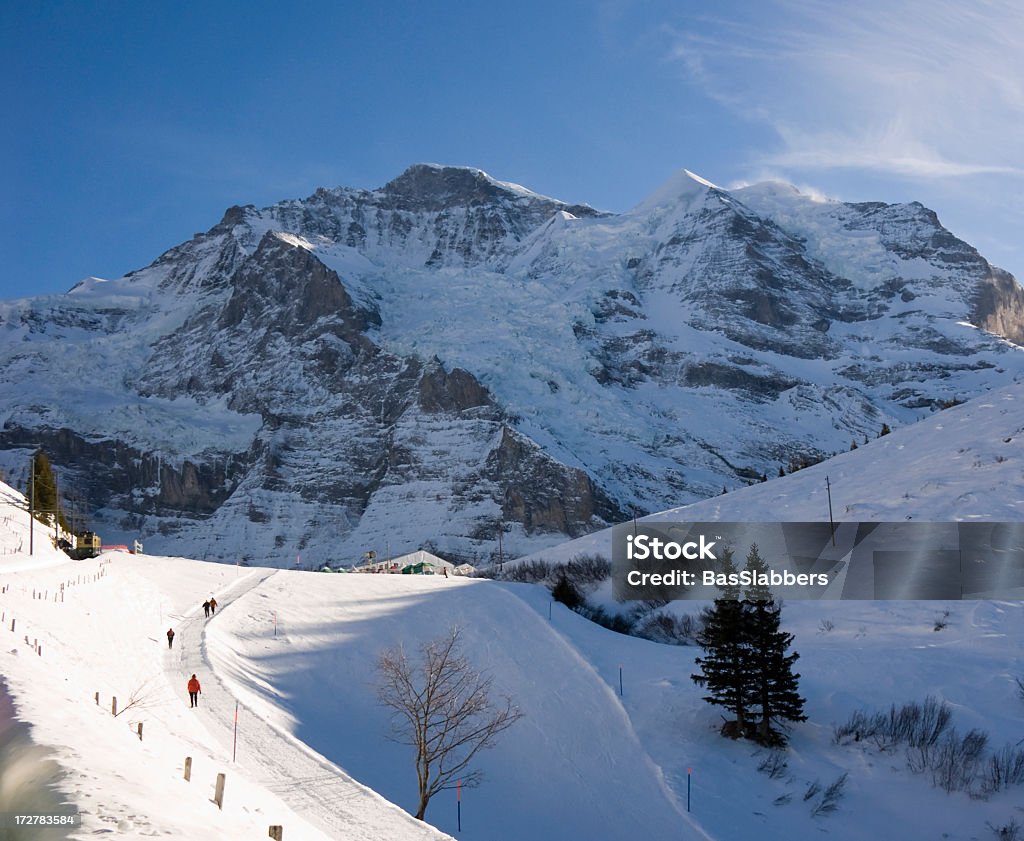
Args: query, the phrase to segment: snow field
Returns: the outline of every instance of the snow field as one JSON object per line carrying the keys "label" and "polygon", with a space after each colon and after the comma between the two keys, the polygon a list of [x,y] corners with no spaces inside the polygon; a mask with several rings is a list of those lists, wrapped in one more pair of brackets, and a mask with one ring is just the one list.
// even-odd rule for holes
{"label": "snow field", "polygon": [[[495,696],[510,695],[525,715],[479,762],[486,776],[482,787],[463,791],[461,838],[613,841],[620,838],[785,839],[825,836],[843,841],[884,838],[982,839],[1022,815],[1020,787],[978,801],[961,792],[948,794],[907,769],[903,750],[832,743],[832,728],[858,709],[871,713],[931,695],[949,704],[957,730],[984,729],[994,749],[1024,737],[1024,710],[1014,680],[1024,675],[1024,605],[1020,602],[788,602],[783,626],[794,635],[808,722],[793,727],[784,772],[775,779],[757,771],[768,753],[750,742],[725,740],[717,733],[723,718],[691,680],[698,648],[661,645],[612,633],[555,604],[542,587],[453,578],[341,575],[260,569],[115,553],[85,562],[64,562],[41,541],[39,558],[16,553],[19,512],[0,501],[0,658],[0,670],[22,718],[65,771],[59,788],[84,816],[76,836],[264,838],[269,824],[282,823],[289,839],[422,839],[447,837],[386,801],[409,809],[416,801],[411,749],[387,740],[388,721],[374,693],[374,665],[379,650],[402,642],[408,649],[459,626],[468,659],[493,677]],[[826,787],[845,772],[848,781],[836,813],[813,816],[822,794],[804,797],[815,782]],[[445,791],[432,800],[426,819],[455,834],[455,793]],[[194,671],[204,684],[199,709],[189,710],[184,683]],[[211,802],[218,772],[228,773],[223,812]],[[221,604],[215,617],[205,620],[200,603],[214,593]],[[237,762],[231,763],[235,699],[239,702]],[[110,696],[124,708],[134,695],[139,704],[111,718]],[[192,783],[181,779],[184,756],[193,756]],[[692,770],[691,813],[686,813],[688,768]],[[177,631],[173,650],[167,651],[166,627]],[[665,609],[696,611],[699,605],[681,602]],[[65,601],[51,601],[64,582]]]}

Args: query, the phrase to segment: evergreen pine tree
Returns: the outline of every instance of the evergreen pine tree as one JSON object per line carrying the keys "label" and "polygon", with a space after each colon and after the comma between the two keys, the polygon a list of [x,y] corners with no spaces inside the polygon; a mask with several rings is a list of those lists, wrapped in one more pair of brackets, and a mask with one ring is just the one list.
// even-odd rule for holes
{"label": "evergreen pine tree", "polygon": [[[708,692],[703,699],[714,705],[724,706],[736,719],[723,726],[723,733],[736,738],[747,732],[747,711],[750,693],[747,650],[743,628],[743,606],[739,599],[739,588],[731,583],[721,588],[722,595],[702,615],[702,628],[695,641],[704,649],[705,656],[696,658],[695,662],[701,673],[691,675],[692,680]],[[736,574],[731,552],[725,548],[717,571],[728,576]]]}
{"label": "evergreen pine tree", "polygon": [[887,423],[883,423],[879,436],[879,437],[890,434],[891,430]]}
{"label": "evergreen pine tree", "polygon": [[[785,736],[771,726],[773,721],[806,721],[803,711],[803,700],[797,691],[799,674],[794,673],[792,668],[799,654],[786,654],[794,636],[780,630],[781,608],[766,585],[756,583],[756,579],[744,592],[743,611],[744,636],[748,646],[749,675],[751,682],[751,710],[760,709],[756,739],[764,744],[785,745]],[[755,575],[769,572],[768,565],[760,555],[756,544],[752,544],[747,557],[746,569]]]}
{"label": "evergreen pine tree", "polygon": [[30,494],[35,493],[31,504],[36,514],[36,518],[42,522],[52,522],[52,517],[56,517],[62,528],[67,529],[67,524],[62,511],[58,494],[56,479],[47,456],[43,451],[39,450],[34,455],[30,466],[31,474],[28,483],[28,490]]}
{"label": "evergreen pine tree", "polygon": [[747,556],[745,570],[751,573],[754,581],[742,592],[746,604],[771,601],[774,595],[766,584],[758,583],[758,577],[767,577],[771,571],[760,554],[756,543],[751,545]]}

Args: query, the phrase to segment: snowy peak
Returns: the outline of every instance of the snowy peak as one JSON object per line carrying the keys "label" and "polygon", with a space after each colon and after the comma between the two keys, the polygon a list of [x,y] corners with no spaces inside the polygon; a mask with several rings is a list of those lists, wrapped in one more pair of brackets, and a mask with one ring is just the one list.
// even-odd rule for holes
{"label": "snowy peak", "polygon": [[502,198],[523,198],[549,202],[554,201],[520,187],[515,187],[493,179],[481,170],[468,167],[443,166],[430,164],[416,164],[385,185],[379,192],[397,204],[407,208],[434,211],[444,210],[453,207],[470,207],[495,201]]}
{"label": "snowy peak", "polygon": [[707,196],[710,191],[718,191],[718,186],[686,169],[680,169],[650,195],[632,209],[629,213],[648,213],[656,210],[689,205]]}

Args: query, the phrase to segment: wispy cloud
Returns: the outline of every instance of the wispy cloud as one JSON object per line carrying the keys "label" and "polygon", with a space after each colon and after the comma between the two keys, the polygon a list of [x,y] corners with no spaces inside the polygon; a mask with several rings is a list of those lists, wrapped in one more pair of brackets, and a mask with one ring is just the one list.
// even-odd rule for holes
{"label": "wispy cloud", "polygon": [[985,174],[1024,175],[1024,56],[1018,47],[1024,40],[1024,5],[1008,0],[969,3],[934,0],[863,0],[853,4],[815,0],[774,0],[759,4],[746,4],[744,20],[699,17],[671,30],[673,55],[694,85],[735,113],[773,127],[780,144],[755,163],[791,170],[860,169],[915,178],[944,178]]}

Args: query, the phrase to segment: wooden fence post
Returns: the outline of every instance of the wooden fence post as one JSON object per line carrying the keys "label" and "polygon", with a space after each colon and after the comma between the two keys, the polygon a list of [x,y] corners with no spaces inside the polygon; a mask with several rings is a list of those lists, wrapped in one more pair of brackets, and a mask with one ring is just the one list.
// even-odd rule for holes
{"label": "wooden fence post", "polygon": [[137,729],[139,740],[142,741],[143,735],[143,722],[138,722]]}
{"label": "wooden fence post", "polygon": [[100,693],[97,691],[95,694],[95,700],[97,707],[99,704],[99,697]]}
{"label": "wooden fence post", "polygon": [[223,798],[226,774],[222,773],[218,773],[216,781],[214,800],[218,808],[222,809]]}
{"label": "wooden fence post", "polygon": [[283,841],[283,825],[270,825],[268,836],[275,841]]}
{"label": "wooden fence post", "polygon": [[184,771],[184,779],[189,782],[191,777],[192,757],[190,755],[185,758]]}
{"label": "wooden fence post", "polygon": [[111,711],[112,715],[116,717],[117,713],[117,701],[116,696],[112,697]]}

